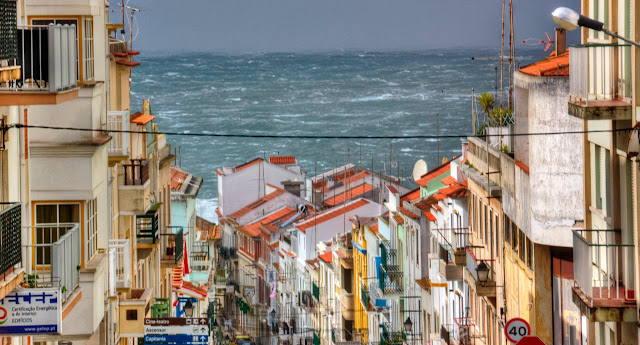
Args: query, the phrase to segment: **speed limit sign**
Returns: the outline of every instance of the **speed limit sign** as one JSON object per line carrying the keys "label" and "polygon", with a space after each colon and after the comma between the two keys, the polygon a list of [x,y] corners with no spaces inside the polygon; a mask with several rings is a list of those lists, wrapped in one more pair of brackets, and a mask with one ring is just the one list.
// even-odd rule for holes
{"label": "speed limit sign", "polygon": [[528,323],[524,319],[518,318],[513,318],[507,322],[505,329],[506,339],[515,344],[519,342],[523,337],[530,335],[530,327]]}

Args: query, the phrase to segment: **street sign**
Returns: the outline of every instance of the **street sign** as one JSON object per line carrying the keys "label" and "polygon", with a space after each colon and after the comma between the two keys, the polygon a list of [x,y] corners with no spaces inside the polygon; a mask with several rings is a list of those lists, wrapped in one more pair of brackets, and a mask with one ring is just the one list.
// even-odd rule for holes
{"label": "street sign", "polygon": [[514,318],[509,320],[506,324],[505,329],[506,338],[511,342],[516,344],[525,337],[530,335],[530,327],[527,321],[521,318]]}
{"label": "street sign", "polygon": [[208,344],[209,339],[208,335],[191,335],[187,334],[167,335],[148,335],[148,334],[144,336],[144,340],[145,344],[149,343],[168,344],[173,344],[171,343],[180,344]]}
{"label": "street sign", "polygon": [[547,345],[537,336],[525,336],[516,344],[518,345]]}
{"label": "street sign", "polygon": [[195,325],[208,325],[208,318],[145,318],[145,325],[156,326],[174,326]]}
{"label": "street sign", "polygon": [[181,334],[204,335],[209,335],[209,329],[207,325],[193,325],[171,326],[158,326],[144,325],[144,334],[159,334],[164,335]]}

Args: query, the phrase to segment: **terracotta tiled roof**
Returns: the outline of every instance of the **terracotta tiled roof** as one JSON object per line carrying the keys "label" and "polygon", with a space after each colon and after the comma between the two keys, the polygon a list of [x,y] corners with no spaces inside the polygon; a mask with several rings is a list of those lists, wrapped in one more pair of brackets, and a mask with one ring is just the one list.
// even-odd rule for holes
{"label": "terracotta tiled roof", "polygon": [[295,164],[296,162],[295,156],[271,156],[269,159],[270,163],[277,164]]}
{"label": "terracotta tiled roof", "polygon": [[230,218],[236,219],[246,214],[255,209],[261,205],[271,200],[272,200],[286,192],[284,189],[276,188],[276,190],[266,195],[251,203],[237,211],[229,215]]}
{"label": "terracotta tiled roof", "polygon": [[408,217],[413,219],[417,219],[420,217],[414,213],[403,207],[398,207],[398,211],[402,213]]}
{"label": "terracotta tiled roof", "polygon": [[450,170],[450,163],[448,162],[432,170],[423,176],[418,180],[415,182],[422,187],[426,187],[428,182]]}
{"label": "terracotta tiled roof", "polygon": [[435,221],[438,219],[430,212],[423,212],[423,213],[427,218],[428,219],[431,221]]}
{"label": "terracotta tiled roof", "polygon": [[126,57],[129,55],[126,53],[114,52],[113,55],[117,57]]}
{"label": "terracotta tiled roof", "polygon": [[467,196],[467,192],[465,187],[459,184],[455,183],[445,188],[440,189],[438,192],[449,198],[458,198],[465,197]]}
{"label": "terracotta tiled roof", "polygon": [[363,171],[346,179],[343,181],[343,185],[348,185],[352,183],[361,179],[365,178],[371,174],[367,171]]}
{"label": "terracotta tiled roof", "polygon": [[419,186],[418,188],[415,189],[402,196],[401,196],[400,200],[401,204],[403,201],[413,201],[419,198],[421,193],[420,190]]}
{"label": "terracotta tiled roof", "polygon": [[324,203],[329,206],[333,206],[341,204],[347,200],[360,196],[372,190],[374,188],[369,184],[366,183],[346,191],[337,195],[336,196],[326,200]]}
{"label": "terracotta tiled roof", "polygon": [[218,216],[218,217],[222,217],[222,214],[219,208],[220,207],[216,207],[215,211]]}
{"label": "terracotta tiled roof", "polygon": [[465,187],[468,187],[468,180],[464,180],[466,181],[461,182],[461,185]]}
{"label": "terracotta tiled roof", "polygon": [[404,224],[404,218],[399,214],[394,214],[394,216],[393,217],[397,224],[400,225]]}
{"label": "terracotta tiled roof", "polygon": [[318,256],[321,259],[325,262],[327,263],[331,263],[332,261],[332,251],[327,251],[327,252]]}
{"label": "terracotta tiled roof", "polygon": [[434,194],[435,199],[439,201],[443,200],[447,198],[445,195],[439,193],[435,193],[437,194]]}
{"label": "terracotta tiled roof", "polygon": [[175,191],[179,190],[184,182],[188,175],[186,172],[174,166],[171,166],[171,190],[175,190]]}
{"label": "terracotta tiled roof", "polygon": [[218,175],[222,176],[223,174],[223,173],[220,169],[216,169],[215,171]]}
{"label": "terracotta tiled roof", "polygon": [[139,66],[140,64],[140,62],[132,61],[121,59],[117,60],[116,59],[116,64],[123,65],[128,67],[132,67]]}
{"label": "terracotta tiled roof", "polygon": [[211,240],[213,241],[221,239],[221,231],[222,231],[221,227],[216,225],[201,217],[197,216],[196,219],[196,230],[202,232],[206,236],[205,240]]}
{"label": "terracotta tiled roof", "polygon": [[569,51],[568,51],[556,57],[554,51],[551,56],[542,61],[536,62],[521,68],[519,71],[525,74],[536,76],[569,76],[570,71],[569,64]]}
{"label": "terracotta tiled roof", "polygon": [[433,204],[432,207],[438,211],[442,211],[442,207],[441,207],[437,204]]}
{"label": "terracotta tiled roof", "polygon": [[399,193],[398,192],[396,188],[390,185],[389,185],[386,187],[391,193],[395,194]]}
{"label": "terracotta tiled roof", "polygon": [[374,231],[372,232],[377,233],[379,231],[378,228],[378,224],[375,224],[370,227],[371,231]]}
{"label": "terracotta tiled roof", "polygon": [[440,181],[445,185],[451,185],[455,183],[457,183],[456,182],[455,178],[451,176],[448,176],[444,178]]}
{"label": "terracotta tiled roof", "polygon": [[428,211],[431,210],[433,204],[435,204],[439,201],[432,195],[428,197],[415,203],[414,206],[424,211]]}
{"label": "terracotta tiled roof", "polygon": [[145,125],[150,122],[154,119],[154,115],[144,114],[140,113],[142,112],[138,112],[130,116],[130,122],[136,124],[141,125]]}
{"label": "terracotta tiled roof", "polygon": [[273,222],[279,221],[283,222],[295,215],[297,212],[291,207],[287,206],[259,220],[241,227],[244,231],[243,232],[252,237],[256,237],[260,235],[261,227],[265,224],[275,223]]}
{"label": "terracotta tiled roof", "polygon": [[263,159],[261,158],[257,158],[247,162],[235,167],[235,170],[236,172],[254,165],[258,163],[263,161]]}
{"label": "terracotta tiled roof", "polygon": [[335,209],[330,209],[326,211],[313,216],[306,219],[302,222],[295,225],[297,229],[304,232],[308,229],[342,215],[371,203],[367,200],[362,198],[346,205]]}

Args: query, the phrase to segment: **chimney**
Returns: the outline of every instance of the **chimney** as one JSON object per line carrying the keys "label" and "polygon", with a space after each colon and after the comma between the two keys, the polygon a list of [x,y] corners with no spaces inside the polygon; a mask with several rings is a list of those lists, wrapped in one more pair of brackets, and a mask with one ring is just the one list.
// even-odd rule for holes
{"label": "chimney", "polygon": [[555,34],[556,52],[556,56],[558,56],[566,52],[566,30],[564,29],[559,28],[555,28]]}

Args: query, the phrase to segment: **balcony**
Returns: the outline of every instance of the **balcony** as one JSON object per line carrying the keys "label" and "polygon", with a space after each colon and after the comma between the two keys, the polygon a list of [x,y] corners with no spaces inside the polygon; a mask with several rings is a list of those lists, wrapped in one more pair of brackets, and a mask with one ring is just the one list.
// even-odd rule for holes
{"label": "balcony", "polygon": [[456,265],[450,257],[451,253],[447,250],[445,250],[441,247],[439,258],[439,272],[442,277],[447,281],[461,281],[463,278],[463,267]]}
{"label": "balcony", "polygon": [[570,47],[570,64],[571,68],[570,79],[569,104],[568,111],[570,115],[586,120],[622,120],[631,119],[631,49],[630,45],[605,44],[589,44]]}
{"label": "balcony", "polygon": [[365,284],[361,284],[360,289],[360,302],[362,306],[365,311],[372,311],[373,309],[371,302],[369,291]]}
{"label": "balcony", "polygon": [[355,308],[354,301],[354,294],[346,291],[345,289],[341,289],[340,294],[341,312],[343,317],[348,320],[354,320],[354,312]]}
{"label": "balcony", "polygon": [[129,239],[114,239],[109,241],[109,264],[110,269],[109,274],[109,292],[110,296],[114,296],[119,292],[128,292],[132,288],[131,271],[131,247]]}
{"label": "balcony", "polygon": [[183,227],[177,226],[168,226],[165,231],[160,233],[161,247],[161,262],[163,266],[171,268],[177,267],[183,257],[184,245],[184,240]]}
{"label": "balcony", "polygon": [[469,245],[469,237],[470,233],[467,228],[448,228],[446,229],[432,229],[431,232],[443,249],[448,250],[451,254],[454,265],[465,266],[466,264],[466,249]]}
{"label": "balcony", "polygon": [[219,252],[219,257],[223,259],[224,260],[237,260],[237,252],[235,248],[229,247],[220,247]]}
{"label": "balcony", "polygon": [[50,287],[61,287],[61,296],[63,304],[79,285],[79,279],[81,263],[81,236],[79,224],[45,224],[26,228],[27,244],[22,246],[25,250],[25,268],[26,272],[25,283],[29,288]]}
{"label": "balcony", "polygon": [[129,141],[129,133],[120,131],[129,131],[129,111],[109,111],[107,115],[107,127],[108,133],[112,138],[108,144],[108,150],[110,166],[112,166],[117,163],[128,158],[130,154]]}
{"label": "balcony", "polygon": [[146,317],[150,317],[152,291],[151,287],[146,289],[132,289],[128,295],[123,299],[119,301],[119,313],[118,318],[121,337],[140,337],[144,336],[144,320]]}
{"label": "balcony", "polygon": [[380,345],[402,345],[407,336],[402,332],[394,332],[390,331],[391,325],[387,323],[379,324],[379,328],[381,329],[380,338]]}
{"label": "balcony", "polygon": [[601,322],[610,321],[616,321],[637,322],[636,311],[634,276],[635,272],[634,261],[634,244],[620,244],[620,231],[612,230],[573,230],[574,289],[573,298],[574,302],[589,320]]}
{"label": "balcony", "polygon": [[[484,337],[476,332],[476,326],[473,319],[469,317],[459,317],[454,319],[454,323],[450,337],[453,341],[453,343],[462,344],[475,344],[484,343]],[[481,341],[478,342],[474,341],[477,339]]]}
{"label": "balcony", "polygon": [[134,159],[123,165],[123,174],[119,176],[118,191],[119,189],[119,205],[121,211],[130,212],[138,214],[147,212],[151,202],[151,187],[149,179],[149,160]]}
{"label": "balcony", "polygon": [[469,144],[468,157],[468,162],[458,165],[466,176],[482,188],[491,197],[499,197],[501,194],[500,179],[500,164],[501,150],[488,145],[488,143],[480,138],[472,137],[468,137]]}
{"label": "balcony", "polygon": [[397,262],[397,253],[395,249],[389,249],[387,244],[380,245],[381,257],[381,261],[378,279],[379,283],[379,288],[384,298],[400,296],[403,292],[403,282],[404,276]]}
{"label": "balcony", "polygon": [[24,269],[16,266],[21,264],[22,260],[21,239],[21,206],[18,202],[17,203],[1,204],[0,213],[0,274],[2,274],[2,279],[0,282],[0,299],[12,291],[24,281]]}
{"label": "balcony", "polygon": [[300,297],[300,303],[301,307],[310,313],[314,313],[316,311],[317,303],[315,299],[314,300],[311,291],[305,290],[301,292]]}
{"label": "balcony", "polygon": [[136,235],[138,246],[143,248],[157,243],[159,238],[158,217],[158,210],[160,205],[156,204],[153,208],[152,206],[149,211],[143,215],[136,216]]}
{"label": "balcony", "polygon": [[19,73],[18,78],[0,83],[0,105],[41,104],[56,104],[78,97],[77,86],[77,63],[76,40],[76,25],[30,25],[17,27],[17,44],[18,54],[15,65],[21,67],[17,73],[15,68],[10,69],[12,74]]}
{"label": "balcony", "polygon": [[[480,259],[474,252],[475,248],[467,248],[467,262],[466,267],[473,280],[468,280],[469,285],[473,287],[478,296],[496,297],[496,279],[495,270],[493,269],[494,259]],[[478,277],[478,268],[482,263],[484,263],[488,269],[488,278],[486,282],[481,282]]]}
{"label": "balcony", "polygon": [[209,257],[209,243],[205,241],[195,241],[192,246],[192,251],[189,256],[189,265],[192,270],[197,271],[205,272],[209,271],[210,266]]}

